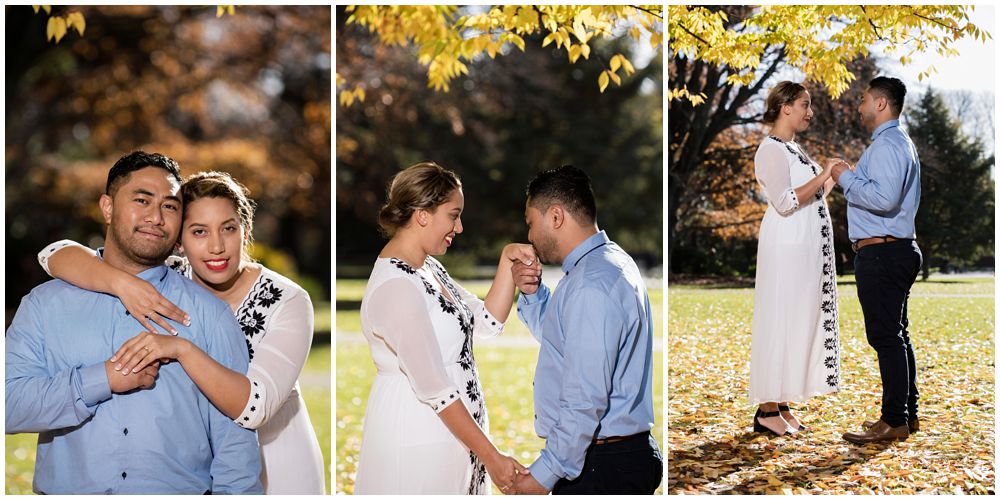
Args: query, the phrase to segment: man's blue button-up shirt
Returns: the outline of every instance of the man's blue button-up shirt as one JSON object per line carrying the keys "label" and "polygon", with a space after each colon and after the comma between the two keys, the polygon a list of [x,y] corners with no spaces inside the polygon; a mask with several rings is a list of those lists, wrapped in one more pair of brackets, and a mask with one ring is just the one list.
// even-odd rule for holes
{"label": "man's blue button-up shirt", "polygon": [[541,345],[534,381],[535,430],[547,442],[539,457],[530,467],[531,475],[550,491],[559,478],[575,479],[581,473],[587,449],[595,438],[631,435],[651,430],[653,425],[652,370],[652,315],[645,284],[635,262],[601,230],[580,244],[565,258],[562,268],[565,274],[552,294],[543,283],[534,295],[521,295],[518,302],[519,316]]}
{"label": "man's blue button-up shirt", "polygon": [[[6,334],[5,433],[38,432],[39,437],[33,487],[36,492],[50,494],[105,494],[262,493],[259,450],[255,432],[237,426],[209,402],[177,362],[162,365],[153,388],[115,395],[111,392],[103,363],[126,341],[144,329],[114,296],[79,289],[57,278],[41,285],[24,297]],[[171,322],[180,333],[220,363],[243,374],[249,365],[245,339],[230,307],[202,287],[161,265],[144,271],[137,276],[153,284],[158,291],[191,316],[191,327]]]}
{"label": "man's blue button-up shirt", "polygon": [[889,120],[876,128],[872,135],[872,141],[858,162],[855,171],[845,171],[838,180],[848,204],[847,212],[849,239],[854,242],[871,237],[890,236],[907,239],[916,239],[915,219],[920,199],[920,164],[917,151],[911,139],[899,125],[899,120]]}

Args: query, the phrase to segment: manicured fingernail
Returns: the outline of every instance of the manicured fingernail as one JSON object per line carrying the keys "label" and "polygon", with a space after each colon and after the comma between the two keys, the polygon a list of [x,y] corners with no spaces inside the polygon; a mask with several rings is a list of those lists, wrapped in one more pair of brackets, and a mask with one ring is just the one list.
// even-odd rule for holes
{"label": "manicured fingernail", "polygon": [[134,373],[138,372],[139,371],[139,367],[135,367],[132,371]]}
{"label": "manicured fingernail", "polygon": [[172,329],[171,331],[174,336],[178,335],[178,331],[176,329]]}
{"label": "manicured fingernail", "polygon": [[113,355],[110,359],[111,363],[112,362],[116,361],[116,355]]}
{"label": "manicured fingernail", "polygon": [[[120,362],[119,364],[116,364],[114,369],[117,371],[122,369]],[[114,361],[114,359],[111,360]]]}
{"label": "manicured fingernail", "polygon": [[185,317],[185,323],[184,321],[185,326],[191,326],[191,320],[188,316],[186,319]]}
{"label": "manicured fingernail", "polygon": [[129,371],[126,369],[127,370],[122,370],[122,375],[128,375]]}

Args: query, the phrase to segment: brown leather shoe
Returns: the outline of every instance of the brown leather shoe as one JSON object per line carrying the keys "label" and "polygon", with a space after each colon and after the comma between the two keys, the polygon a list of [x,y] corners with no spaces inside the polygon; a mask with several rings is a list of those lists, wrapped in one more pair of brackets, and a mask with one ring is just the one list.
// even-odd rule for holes
{"label": "brown leather shoe", "polygon": [[[919,418],[914,418],[913,420],[909,420],[907,425],[910,433],[911,434],[915,433],[919,431]],[[869,429],[877,423],[876,421],[865,420],[862,425],[865,430]]]}
{"label": "brown leather shoe", "polygon": [[909,428],[905,425],[895,427],[891,427],[883,421],[879,420],[871,428],[859,433],[849,432],[844,434],[843,438],[848,441],[857,444],[865,444],[884,441],[904,440],[909,437]]}

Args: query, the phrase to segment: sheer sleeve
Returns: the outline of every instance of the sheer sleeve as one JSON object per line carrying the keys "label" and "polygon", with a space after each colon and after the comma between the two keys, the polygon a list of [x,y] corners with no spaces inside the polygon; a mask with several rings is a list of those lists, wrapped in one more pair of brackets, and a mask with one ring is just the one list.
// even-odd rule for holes
{"label": "sheer sleeve", "polygon": [[408,279],[400,277],[388,280],[372,292],[369,312],[374,336],[382,340],[396,354],[401,371],[405,374],[419,400],[427,404],[438,413],[460,398],[458,389],[445,372],[441,351],[435,335],[433,325],[423,297],[424,292]]}
{"label": "sheer sleeve", "polygon": [[50,244],[38,253],[38,262],[43,269],[50,277],[52,276],[48,266],[48,260],[51,255],[63,248],[71,246],[74,246],[82,248],[91,253],[97,254],[96,251],[72,240],[65,239]]}
{"label": "sheer sleeve", "polygon": [[246,428],[256,429],[278,413],[294,387],[308,355],[313,337],[313,306],[306,291],[297,290],[294,294],[282,302],[270,318],[270,324],[264,337],[254,348],[254,355],[246,375],[251,384],[250,396],[242,414],[234,420],[239,425]]}
{"label": "sheer sleeve", "polygon": [[475,320],[473,333],[475,337],[484,338],[488,338],[495,337],[501,334],[505,323],[493,316],[485,306],[485,302],[477,296],[463,287],[453,280],[451,280],[460,297],[469,307]]}
{"label": "sheer sleeve", "polygon": [[758,150],[754,158],[756,177],[763,187],[768,202],[782,215],[787,215],[795,211],[799,206],[799,201],[796,195],[795,190],[791,183],[787,157],[780,145],[773,143],[764,143]]}

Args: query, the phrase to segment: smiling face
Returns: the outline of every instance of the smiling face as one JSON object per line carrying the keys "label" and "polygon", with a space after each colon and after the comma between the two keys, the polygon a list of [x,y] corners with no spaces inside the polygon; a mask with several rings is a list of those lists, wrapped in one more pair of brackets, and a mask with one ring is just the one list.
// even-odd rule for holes
{"label": "smiling face", "polygon": [[418,220],[426,222],[421,224],[423,231],[422,241],[427,255],[443,255],[451,245],[456,235],[462,233],[463,229],[461,215],[464,209],[464,195],[461,189],[456,189],[451,192],[446,201],[432,210],[419,210],[413,214]]}
{"label": "smiling face", "polygon": [[177,239],[181,218],[181,201],[178,195],[180,185],[168,171],[157,167],[146,167],[130,173],[125,181],[119,185],[113,195],[102,195],[100,204],[105,220],[109,225],[108,237],[105,245],[112,261],[119,263],[133,272],[142,267],[146,268],[161,264],[171,252]]}
{"label": "smiling face", "polygon": [[205,197],[190,202],[185,210],[183,228],[180,241],[185,255],[190,263],[196,281],[207,286],[227,284],[235,280],[243,264],[242,259],[243,251],[247,238],[234,204],[230,199],[219,197]]}
{"label": "smiling face", "polygon": [[794,101],[783,106],[782,119],[787,122],[796,133],[802,132],[807,130],[814,115],[811,106],[811,99],[808,91],[803,91],[801,95]]}

